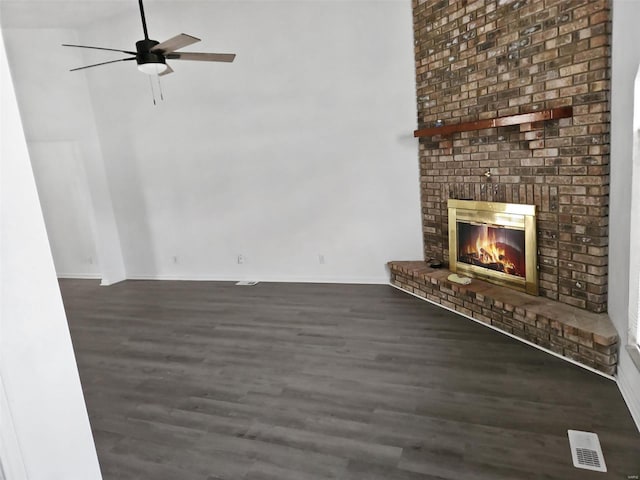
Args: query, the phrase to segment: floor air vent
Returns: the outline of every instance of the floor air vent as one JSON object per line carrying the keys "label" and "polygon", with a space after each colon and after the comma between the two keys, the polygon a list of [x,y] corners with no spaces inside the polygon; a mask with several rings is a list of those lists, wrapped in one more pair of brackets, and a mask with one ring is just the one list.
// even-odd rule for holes
{"label": "floor air vent", "polygon": [[240,281],[235,284],[235,285],[242,286],[253,286],[259,283],[258,281]]}
{"label": "floor air vent", "polygon": [[594,433],[572,430],[568,430],[568,434],[571,451],[574,467],[584,469],[602,472],[608,472],[606,467],[599,440],[598,435]]}

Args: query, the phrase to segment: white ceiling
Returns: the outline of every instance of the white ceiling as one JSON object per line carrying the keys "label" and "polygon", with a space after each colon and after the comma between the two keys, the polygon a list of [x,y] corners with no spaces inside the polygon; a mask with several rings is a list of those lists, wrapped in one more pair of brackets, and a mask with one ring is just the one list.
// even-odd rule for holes
{"label": "white ceiling", "polygon": [[[127,12],[138,14],[138,0],[0,0],[0,25],[5,28],[79,28]],[[209,3],[222,0],[144,0],[144,6],[165,3],[171,4],[182,3],[186,4]],[[405,2],[408,0],[373,0],[383,2]],[[317,0],[287,0],[291,2],[315,1]],[[279,0],[252,0],[250,1],[270,2]],[[343,0],[321,0],[325,2],[340,2]],[[372,2],[372,0],[351,0],[357,2]],[[233,0],[234,4],[240,0]]]}
{"label": "white ceiling", "polygon": [[0,23],[3,28],[75,28],[93,23],[133,9],[137,10],[137,2],[133,0],[112,0],[108,1],[100,0],[0,0]]}
{"label": "white ceiling", "polygon": [[[5,28],[77,28],[89,25],[126,12],[130,12],[139,15],[138,0],[0,0],[0,25]],[[142,0],[145,7],[162,3],[175,5],[181,3],[187,4],[210,3],[219,0]]]}

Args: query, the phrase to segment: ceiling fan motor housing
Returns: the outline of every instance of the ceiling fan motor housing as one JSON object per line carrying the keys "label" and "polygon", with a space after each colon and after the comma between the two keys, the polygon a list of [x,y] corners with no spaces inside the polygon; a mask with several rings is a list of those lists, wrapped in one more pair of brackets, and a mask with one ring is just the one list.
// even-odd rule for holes
{"label": "ceiling fan motor housing", "polygon": [[151,49],[160,43],[157,41],[148,39],[144,39],[136,42],[136,52],[137,50],[136,61],[138,65],[141,65],[151,63],[156,63],[166,64],[165,56],[160,53],[151,52]]}

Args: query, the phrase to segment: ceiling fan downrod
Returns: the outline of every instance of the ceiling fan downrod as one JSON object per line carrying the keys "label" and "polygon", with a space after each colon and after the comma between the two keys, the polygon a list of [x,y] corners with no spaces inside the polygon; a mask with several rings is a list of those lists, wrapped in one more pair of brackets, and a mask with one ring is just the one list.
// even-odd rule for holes
{"label": "ceiling fan downrod", "polygon": [[139,0],[139,6],[142,22],[143,30],[145,38],[145,40],[149,40],[148,32],[146,23],[146,19],[142,0]]}

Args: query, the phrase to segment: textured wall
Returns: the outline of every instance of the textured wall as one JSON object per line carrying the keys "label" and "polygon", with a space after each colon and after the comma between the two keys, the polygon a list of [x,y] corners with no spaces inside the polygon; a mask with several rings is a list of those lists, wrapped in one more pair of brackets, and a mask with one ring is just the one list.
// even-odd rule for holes
{"label": "textured wall", "polygon": [[[321,281],[387,283],[386,261],[393,258],[412,259],[421,255],[419,197],[416,158],[419,149],[411,134],[416,117],[412,35],[412,9],[409,1],[187,2],[150,2],[146,12],[152,37],[162,40],[183,31],[204,39],[190,50],[237,53],[234,63],[173,62],[174,74],[161,78],[165,101],[153,106],[147,78],[126,62],[86,71],[117,219],[128,278],[212,280]],[[141,33],[136,16],[123,15],[80,32],[80,42],[89,45],[132,45]],[[101,53],[86,51],[86,64],[105,58]],[[70,67],[83,64],[79,57]]]}
{"label": "textured wall", "polygon": [[574,118],[424,138],[420,142],[422,209],[425,257],[448,260],[447,199],[454,198],[534,204],[538,207],[538,239],[541,295],[596,312],[606,311],[608,238],[609,152],[610,3],[606,1],[526,0],[413,2],[419,128],[428,127],[441,118],[446,125],[567,106],[573,106]]}
{"label": "textured wall", "polygon": [[[68,72],[83,53],[76,49],[58,48],[46,52],[37,45],[59,45],[63,43],[79,44],[76,31],[66,28],[22,29],[4,29],[3,33],[26,138],[36,179],[57,273],[62,276],[101,277],[103,286],[125,279],[125,269],[111,193],[106,177],[104,157],[101,150],[89,89],[84,72]],[[9,21],[3,10],[2,22]],[[28,7],[24,1],[22,7]]]}

